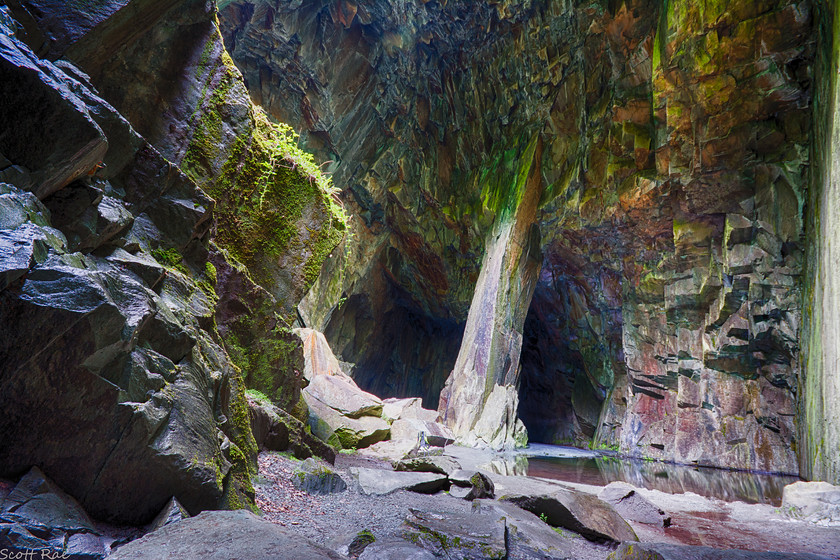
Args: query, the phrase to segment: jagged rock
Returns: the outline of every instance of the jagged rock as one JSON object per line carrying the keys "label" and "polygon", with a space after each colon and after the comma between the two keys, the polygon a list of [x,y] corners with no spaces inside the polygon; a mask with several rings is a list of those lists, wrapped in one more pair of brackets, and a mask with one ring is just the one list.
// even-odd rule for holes
{"label": "jagged rock", "polygon": [[335,451],[332,447],[306,431],[304,424],[286,412],[270,403],[254,398],[249,395],[248,400],[250,421],[256,443],[262,449],[273,451],[284,451],[291,450],[295,457],[299,459],[306,459],[314,455],[323,459],[331,464],[335,463]]}
{"label": "jagged rock", "polygon": [[155,518],[146,528],[146,532],[150,533],[171,524],[191,517],[184,507],[179,503],[177,499],[173,497]]}
{"label": "jagged rock", "polygon": [[470,486],[470,490],[464,498],[467,500],[482,499],[488,498],[491,499],[495,497],[495,489],[493,481],[486,475],[480,472],[477,472],[469,478]]}
{"label": "jagged rock", "polygon": [[370,416],[365,416],[355,419],[344,416],[331,407],[304,392],[304,399],[309,410],[309,425],[313,434],[334,447],[349,449],[363,448],[388,438],[390,431],[390,426],[383,419]]}
{"label": "jagged rock", "polygon": [[799,481],[784,487],[782,502],[782,511],[791,517],[802,518],[815,523],[831,525],[840,524],[840,487],[824,482],[809,482]]}
{"label": "jagged rock", "polygon": [[452,473],[460,470],[460,466],[455,460],[448,457],[438,456],[427,456],[425,457],[419,457],[397,461],[394,464],[394,470],[399,471],[428,472],[441,474],[449,476]]}
{"label": "jagged rock", "polygon": [[323,495],[342,492],[348,487],[342,477],[330,469],[325,465],[309,457],[296,467],[292,474],[292,481],[294,486],[311,494],[321,494]]}
{"label": "jagged rock", "polygon": [[410,512],[405,521],[405,527],[401,536],[410,542],[418,544],[436,556],[462,560],[494,558],[505,558],[507,553],[505,538],[505,521],[497,516],[489,516],[478,513],[468,514],[460,514],[425,511],[410,508]]}
{"label": "jagged rock", "polygon": [[590,540],[619,542],[630,541],[638,541],[638,537],[630,526],[615,510],[612,506],[589,494],[570,489],[559,489],[550,494],[540,495],[502,495],[501,500],[510,502],[537,515],[546,515],[549,525],[565,528],[580,534]]}
{"label": "jagged rock", "polygon": [[154,290],[166,274],[166,268],[157,262],[152,256],[145,253],[138,253],[134,254],[119,248],[106,257],[108,261],[126,269],[135,274],[147,285]]}
{"label": "jagged rock", "polygon": [[119,548],[109,558],[116,560],[168,560],[175,558],[186,560],[226,560],[243,555],[247,550],[247,558],[255,560],[277,559],[279,553],[284,558],[304,560],[339,560],[341,556],[325,548],[314,544],[285,528],[262,519],[247,510],[232,511],[210,511],[165,527]]}
{"label": "jagged rock", "polygon": [[611,504],[624,519],[649,524],[661,525],[666,527],[670,525],[672,519],[651,502],[637,493],[636,488],[629,484],[621,482],[611,482],[598,493],[598,498],[607,503]]}
{"label": "jagged rock", "polygon": [[133,224],[134,217],[121,202],[109,196],[105,196],[101,190],[81,183],[74,183],[45,199],[44,203],[51,213],[51,223],[65,234],[69,251],[91,252],[127,229]]}
{"label": "jagged rock", "polygon": [[11,163],[28,170],[30,181],[16,185],[30,191],[42,200],[95,168],[103,159],[108,148],[107,139],[89,113],[87,106],[65,83],[66,75],[49,62],[41,60],[8,35],[0,34],[0,95],[4,101],[0,113],[0,127],[7,131],[15,131],[0,138],[0,151]]}
{"label": "jagged rock", "polygon": [[622,543],[617,550],[608,556],[608,560],[827,560],[827,557],[808,553],[788,553],[755,551],[737,550],[724,550],[701,546],[684,546],[672,544],[656,543]]}
{"label": "jagged rock", "polygon": [[412,442],[416,444],[420,443],[420,436],[422,432],[428,445],[436,447],[443,447],[454,442],[454,436],[449,428],[444,425],[439,423],[422,420],[418,418],[402,418],[391,423],[391,439]]}
{"label": "jagged rock", "polygon": [[352,467],[351,472],[358,481],[362,492],[368,495],[385,495],[400,489],[404,489],[420,493],[432,494],[446,488],[448,481],[446,476],[432,473],[400,472],[377,469],[373,469],[358,467]]}
{"label": "jagged rock", "polygon": [[304,389],[305,394],[322,402],[348,418],[359,418],[364,416],[381,417],[383,404],[376,396],[361,390],[351,379],[334,375],[325,375],[321,374],[309,379],[309,383]]}
{"label": "jagged rock", "polygon": [[28,550],[43,549],[54,555],[73,555],[78,558],[96,560],[104,558],[108,552],[107,547],[92,521],[78,503],[45,476],[37,467],[33,467],[18,483],[8,496],[0,504],[0,548],[16,553],[24,553]]}

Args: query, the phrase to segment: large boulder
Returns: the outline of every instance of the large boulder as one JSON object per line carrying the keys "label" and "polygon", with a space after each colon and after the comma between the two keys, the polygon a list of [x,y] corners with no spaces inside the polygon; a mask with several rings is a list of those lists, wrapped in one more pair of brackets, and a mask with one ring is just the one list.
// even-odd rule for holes
{"label": "large boulder", "polygon": [[419,418],[402,418],[395,421],[391,424],[391,439],[396,440],[410,441],[416,444],[420,442],[422,435],[428,445],[442,447],[453,443],[455,440],[454,436],[449,428],[442,424],[432,421],[423,420]]}
{"label": "large boulder", "polygon": [[418,397],[410,398],[389,398],[383,400],[383,408],[382,417],[390,422],[401,419],[418,419],[427,422],[436,422],[438,417],[437,411],[426,409],[422,407],[422,400]]}
{"label": "large boulder", "polygon": [[330,375],[315,375],[304,389],[306,396],[314,398],[329,406],[341,414],[349,418],[358,418],[364,416],[382,417],[383,402],[376,396],[361,390],[349,377]]}
{"label": "large boulder", "polygon": [[405,459],[397,461],[393,464],[394,470],[399,471],[428,472],[442,474],[448,476],[453,473],[460,470],[460,465],[453,459],[449,457],[431,455],[427,456]]}
{"label": "large boulder", "polygon": [[332,375],[345,377],[345,375],[338,360],[334,354],[322,332],[307,328],[295,329],[296,334],[300,337],[303,344],[305,364],[304,376],[307,380],[311,380],[320,375]]}
{"label": "large boulder", "polygon": [[447,476],[433,473],[403,472],[357,467],[352,467],[351,472],[358,482],[361,492],[367,495],[385,495],[403,489],[420,493],[431,494],[447,488],[449,484]]}
{"label": "large boulder", "polygon": [[306,459],[314,455],[323,459],[332,464],[335,460],[335,449],[306,430],[306,425],[280,408],[262,398],[253,396],[249,391],[247,396],[249,408],[250,421],[255,440],[260,449],[272,451],[290,451],[299,459]]}
{"label": "large boulder", "polygon": [[840,486],[833,485],[826,482],[806,482],[801,481],[785,486],[783,491],[782,510],[789,516],[827,525],[840,525]]}
{"label": "large boulder", "polygon": [[630,541],[638,541],[638,537],[630,526],[615,510],[612,506],[592,495],[571,489],[558,489],[551,493],[539,495],[505,495],[500,499],[514,504],[537,515],[545,516],[549,525],[565,528],[580,534],[590,540],[619,542]]}
{"label": "large boulder", "polygon": [[369,416],[363,416],[359,418],[351,418],[344,415],[304,391],[303,396],[309,410],[309,425],[313,434],[338,449],[355,449],[362,448],[386,439],[390,432],[390,426],[380,418]]}
{"label": "large boulder", "polygon": [[438,557],[425,549],[401,539],[393,538],[395,539],[379,540],[367,546],[359,557],[359,560],[433,560]]}
{"label": "large boulder", "polygon": [[507,531],[508,558],[526,559],[569,558],[574,558],[573,550],[568,540],[531,512],[522,509],[510,503],[492,500],[476,500],[473,506],[475,511],[488,515],[493,515],[504,518]]}
{"label": "large boulder", "polygon": [[341,556],[327,549],[310,542],[288,529],[260,518],[248,511],[210,511],[165,527],[119,548],[110,558],[114,560],[169,560],[176,558],[183,560],[227,560],[244,557],[253,560],[283,559],[288,560],[341,560]]}

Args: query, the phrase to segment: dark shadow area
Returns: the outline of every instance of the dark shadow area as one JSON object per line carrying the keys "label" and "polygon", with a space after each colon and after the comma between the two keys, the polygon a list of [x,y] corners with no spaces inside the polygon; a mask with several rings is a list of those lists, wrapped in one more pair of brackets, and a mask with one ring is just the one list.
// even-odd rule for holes
{"label": "dark shadow area", "polygon": [[334,312],[325,330],[325,335],[339,359],[356,364],[351,374],[361,388],[382,398],[397,397],[422,397],[424,409],[436,409],[443,386],[455,363],[463,335],[464,323],[429,316],[407,305],[404,299],[394,298],[372,304],[368,294],[359,294],[350,297]]}

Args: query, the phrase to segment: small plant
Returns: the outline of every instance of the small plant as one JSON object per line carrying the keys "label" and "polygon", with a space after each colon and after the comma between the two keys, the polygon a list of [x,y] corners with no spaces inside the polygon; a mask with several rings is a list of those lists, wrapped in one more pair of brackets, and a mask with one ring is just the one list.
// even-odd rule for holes
{"label": "small plant", "polygon": [[539,517],[541,521],[542,521],[548,524],[549,522],[548,516],[544,513],[540,513]]}

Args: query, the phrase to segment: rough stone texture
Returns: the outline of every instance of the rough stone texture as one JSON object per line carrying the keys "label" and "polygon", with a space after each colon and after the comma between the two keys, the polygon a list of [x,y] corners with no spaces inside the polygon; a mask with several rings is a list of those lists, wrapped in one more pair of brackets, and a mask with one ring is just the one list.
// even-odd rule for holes
{"label": "rough stone texture", "polygon": [[512,503],[535,514],[545,514],[548,524],[558,527],[563,527],[578,533],[591,540],[621,542],[639,540],[632,528],[615,510],[612,506],[592,495],[570,489],[559,489],[550,494],[542,495],[503,495],[501,499]]}
{"label": "rough stone texture", "polygon": [[671,544],[653,543],[624,543],[613,553],[608,556],[608,560],[827,560],[827,557],[808,553],[790,553],[768,552],[737,550],[723,550],[701,546],[684,546]]}
{"label": "rough stone texture", "polygon": [[146,532],[152,532],[162,528],[167,525],[189,518],[190,516],[184,507],[173,497],[149,525],[146,529]]}
{"label": "rough stone texture", "polygon": [[[803,270],[803,217],[810,128],[814,21],[811,1],[700,3],[686,1],[605,3],[514,1],[491,3],[351,2],[332,0],[277,5],[263,1],[229,3],[221,12],[225,38],[257,101],[302,132],[305,144],[328,158],[352,215],[353,238],[333,254],[300,310],[306,324],[323,331],[341,358],[357,364],[359,384],[384,396],[422,396],[428,407],[458,355],[440,335],[457,333],[470,314],[479,315],[486,290],[494,237],[505,225],[504,193],[531,157],[527,148],[536,134],[543,148],[538,162],[543,263],[536,286],[516,287],[502,307],[518,315],[517,296],[537,293],[523,327],[510,331],[522,334],[521,414],[541,441],[616,444],[626,453],[695,463],[789,472],[799,470],[793,451],[801,314],[799,277]],[[488,428],[510,433],[516,394],[496,394],[498,405]],[[511,339],[491,354],[509,372],[515,381],[520,341]],[[481,381],[472,393],[479,416],[497,381]],[[816,374],[811,410],[815,420],[823,385]],[[522,269],[500,279],[514,285]],[[811,436],[814,457],[822,439]]]}
{"label": "rough stone texture", "polygon": [[612,482],[603,488],[598,494],[598,498],[607,503],[611,504],[620,515],[626,520],[658,525],[666,527],[671,524],[671,518],[666,515],[664,511],[636,492],[636,488],[629,484],[620,482]]}
{"label": "rough stone texture", "polygon": [[338,449],[357,449],[366,447],[388,438],[390,433],[390,426],[380,418],[369,416],[354,418],[347,417],[321,401],[304,393],[304,397],[309,413],[309,424],[312,434]]}
{"label": "rough stone texture", "polygon": [[420,444],[420,434],[423,434],[427,443],[432,446],[443,447],[452,443],[455,441],[454,435],[446,426],[439,423],[410,418],[402,418],[391,423],[391,439],[410,442],[414,445]]}
{"label": "rough stone texture", "polygon": [[316,460],[308,458],[298,465],[292,474],[292,481],[295,487],[311,494],[327,494],[343,492],[347,487],[347,485],[340,475],[333,471],[326,465]]}
{"label": "rough stone texture", "polygon": [[[23,28],[8,23],[6,9],[0,19],[0,56],[7,101],[0,110],[5,132],[22,127],[16,134],[3,133],[0,238],[0,381],[0,476],[19,476],[36,463],[94,517],[121,522],[148,523],[174,495],[192,514],[207,508],[252,506],[256,451],[239,367],[253,363],[237,356],[230,339],[216,330],[216,268],[207,260],[210,236],[247,263],[254,247],[236,244],[228,237],[236,211],[257,220],[264,209],[271,215],[259,224],[277,232],[276,243],[256,255],[255,279],[275,265],[292,271],[292,275],[270,274],[269,291],[286,306],[285,314],[257,309],[230,314],[237,320],[254,316],[252,351],[267,353],[267,368],[280,365],[266,349],[294,354],[298,341],[284,348],[284,322],[344,229],[342,221],[313,162],[294,149],[291,131],[272,124],[251,104],[240,76],[223,49],[212,2],[115,1],[61,4],[36,0],[10,3]],[[195,183],[211,189],[220,184],[228,196],[250,189],[238,206],[221,196],[218,206]],[[299,403],[300,373],[284,370],[279,377],[289,380],[290,409]],[[48,58],[67,57],[53,64],[38,58],[19,38]],[[234,174],[234,170],[267,169],[266,176]],[[253,282],[240,281],[244,291],[253,291]],[[303,167],[290,170],[289,157]],[[264,187],[254,195],[254,179]],[[249,234],[248,242],[266,238]]]}
{"label": "rough stone texture", "polygon": [[477,472],[469,478],[470,488],[469,492],[463,498],[467,500],[484,499],[491,499],[495,497],[495,489],[493,481],[486,475],[480,472]]}
{"label": "rough stone texture", "polygon": [[575,554],[567,539],[562,536],[537,516],[510,503],[486,500],[480,500],[474,503],[474,507],[477,511],[487,514],[491,513],[503,517],[506,525],[506,538],[508,558],[515,558],[525,560],[546,560],[550,558],[574,558]]}
{"label": "rough stone texture", "polygon": [[352,467],[351,471],[357,480],[363,493],[369,495],[380,495],[389,494],[400,489],[405,489],[417,492],[432,494],[445,488],[448,484],[447,476],[438,474],[418,472],[401,472],[359,467]]}
{"label": "rough stone texture", "polygon": [[297,459],[306,459],[313,456],[317,456],[332,464],[335,462],[335,449],[305,430],[306,425],[285,411],[274,405],[252,397],[248,395],[249,414],[251,425],[255,440],[260,449],[264,449],[272,451],[291,451]]}
{"label": "rough stone texture", "polygon": [[421,457],[401,460],[394,463],[394,471],[428,472],[442,474],[448,476],[452,473],[460,470],[460,465],[454,460],[448,457],[438,456],[428,456],[426,457]]}
{"label": "rough stone texture", "polygon": [[33,467],[18,483],[8,496],[0,503],[0,548],[7,551],[6,555],[25,554],[27,550],[47,550],[49,554],[57,556],[74,554],[81,558],[96,560],[104,558],[108,553],[108,547],[96,529],[93,522],[79,504],[51,481],[38,468]]}
{"label": "rough stone texture", "polygon": [[340,560],[341,556],[327,549],[309,542],[285,528],[262,519],[252,513],[240,510],[205,512],[197,516],[165,527],[119,548],[110,558],[117,560],[168,560],[175,558],[186,560],[228,560],[246,555],[250,559],[257,560],[283,558],[306,560]]}
{"label": "rough stone texture", "polygon": [[816,79],[814,95],[813,127],[806,224],[808,242],[804,283],[802,330],[802,374],[799,379],[800,406],[798,411],[800,440],[799,455],[802,476],[814,480],[825,480],[840,485],[840,377],[837,373],[837,365],[840,358],[840,317],[837,312],[840,301],[840,279],[836,273],[838,257],[838,237],[840,230],[840,210],[837,203],[840,185],[840,133],[837,68],[840,63],[840,51],[837,40],[840,35],[840,11],[834,2],[818,1],[813,3],[818,48],[814,72]]}
{"label": "rough stone texture", "polygon": [[423,548],[419,547],[401,539],[395,539],[386,541],[378,540],[365,548],[365,551],[359,556],[359,560],[433,560],[437,557]]}
{"label": "rough stone texture", "polygon": [[783,492],[782,509],[787,515],[797,518],[803,518],[816,523],[828,525],[840,525],[840,487],[824,482],[796,482],[785,487]]}
{"label": "rough stone texture", "polygon": [[437,557],[443,557],[455,560],[501,559],[507,557],[505,521],[497,516],[483,515],[479,513],[465,514],[442,513],[412,509],[405,522],[406,527],[402,535],[404,539],[417,544],[430,551]]}
{"label": "rough stone texture", "polygon": [[381,417],[383,404],[381,400],[374,395],[360,390],[350,377],[331,375],[316,375],[304,389],[305,394],[326,404],[348,418],[359,418],[363,416]]}

